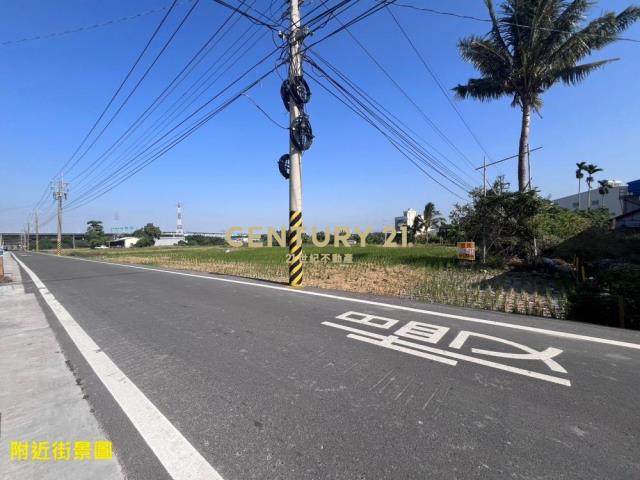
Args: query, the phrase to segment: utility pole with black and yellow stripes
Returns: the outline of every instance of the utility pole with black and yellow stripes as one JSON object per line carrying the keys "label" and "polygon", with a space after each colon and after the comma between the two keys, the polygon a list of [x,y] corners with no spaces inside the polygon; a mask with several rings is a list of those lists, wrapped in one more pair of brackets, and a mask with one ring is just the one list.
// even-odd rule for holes
{"label": "utility pole with black and yellow stripes", "polygon": [[[290,145],[289,150],[290,173],[289,184],[289,233],[287,237],[289,252],[289,286],[298,288],[302,286],[303,276],[302,251],[302,190],[301,167],[302,153],[293,138],[293,131],[291,131],[289,141]],[[303,73],[301,47],[304,36],[300,23],[299,0],[290,0],[291,30],[289,34],[290,61],[289,66],[289,91],[298,79],[301,78]],[[290,128],[292,129],[303,113],[297,104],[294,95],[290,93],[289,98]]]}

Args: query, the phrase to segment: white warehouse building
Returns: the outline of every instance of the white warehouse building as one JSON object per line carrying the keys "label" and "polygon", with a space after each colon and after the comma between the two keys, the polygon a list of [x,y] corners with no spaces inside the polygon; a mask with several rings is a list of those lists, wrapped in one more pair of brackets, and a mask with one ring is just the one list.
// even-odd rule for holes
{"label": "white warehouse building", "polygon": [[110,248],[130,248],[134,246],[140,239],[136,237],[122,237],[117,239],[109,241],[108,244]]}
{"label": "white warehouse building", "polygon": [[598,188],[593,189],[576,194],[571,195],[554,200],[554,202],[561,207],[572,210],[582,210],[603,208],[607,208],[612,216],[617,216],[624,213],[625,198],[629,197],[629,192],[628,185],[620,181],[610,181],[608,191],[605,195],[601,195]]}

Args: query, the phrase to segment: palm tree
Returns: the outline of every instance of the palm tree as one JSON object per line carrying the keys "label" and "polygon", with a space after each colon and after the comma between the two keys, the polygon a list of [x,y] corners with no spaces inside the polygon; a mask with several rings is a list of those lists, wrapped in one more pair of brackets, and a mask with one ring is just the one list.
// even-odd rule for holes
{"label": "palm tree", "polygon": [[426,227],[427,240],[428,242],[428,230],[432,227],[438,225],[443,219],[440,212],[435,209],[435,205],[431,202],[428,202],[425,206],[422,219],[425,229]]}
{"label": "palm tree", "polygon": [[584,173],[583,173],[587,166],[586,162],[578,162],[580,163],[576,163],[577,169],[575,175],[576,175],[576,179],[578,179],[578,210],[580,210],[581,206],[581,182],[584,177]]}
{"label": "palm tree", "polygon": [[586,182],[588,186],[588,204],[587,208],[590,209],[591,203],[591,190],[592,184],[595,179],[593,176],[595,173],[603,171],[603,169],[594,164],[588,164],[585,169],[588,175],[586,179]]}
{"label": "palm tree", "polygon": [[542,106],[542,94],[556,83],[561,82],[567,85],[577,85],[592,72],[617,59],[608,59],[582,64],[578,63],[592,53],[614,42],[622,32],[640,17],[640,7],[630,6],[619,14],[609,12],[582,26],[586,13],[593,4],[591,0],[503,0],[500,18],[496,15],[492,0],[485,0],[492,24],[491,31],[483,37],[473,36],[462,39],[458,45],[462,58],[472,64],[482,74],[481,78],[472,78],[465,84],[456,86],[454,90],[459,98],[471,98],[487,101],[507,96],[512,98],[511,106],[520,107],[522,114],[521,130],[519,146],[518,177],[519,191],[525,191],[527,184],[527,153],[532,112],[539,112]]}
{"label": "palm tree", "polygon": [[601,196],[601,207],[604,207],[604,196],[608,194],[609,192],[609,180],[605,179],[606,180],[599,180],[598,182],[599,186],[598,190]]}
{"label": "palm tree", "polygon": [[428,229],[431,225],[434,215],[438,213],[435,209],[435,205],[431,202],[428,202],[425,206],[423,213],[423,222]]}

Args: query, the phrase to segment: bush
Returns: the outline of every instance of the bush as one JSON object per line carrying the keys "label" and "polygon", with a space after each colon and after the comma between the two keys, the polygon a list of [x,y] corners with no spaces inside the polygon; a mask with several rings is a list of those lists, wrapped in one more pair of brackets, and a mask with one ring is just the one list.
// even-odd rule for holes
{"label": "bush", "polygon": [[629,328],[640,329],[640,265],[628,265],[620,268],[613,268],[609,270],[602,275],[602,282],[612,295],[623,298],[624,323]]}
{"label": "bush", "polygon": [[[535,217],[534,221],[539,249],[544,252],[568,239],[577,235],[595,226],[601,225],[600,219],[599,215],[585,212],[578,212],[562,208],[552,203],[548,203],[543,212],[539,214]],[[605,214],[608,219],[608,213]]]}
{"label": "bush", "polygon": [[185,237],[185,241],[181,241],[183,245],[185,244],[189,246],[214,246],[225,245],[225,239],[218,237],[211,237],[200,235],[190,235]]}
{"label": "bush", "polygon": [[140,247],[138,248],[154,246],[155,242],[154,238],[149,236],[142,236],[135,245],[135,247]]}
{"label": "bush", "polygon": [[[615,267],[605,271],[596,273],[594,279],[580,284],[568,295],[568,311],[567,318],[574,320],[611,326],[622,326],[620,314],[623,313],[623,320],[625,328],[640,329],[640,265],[626,265],[621,267]],[[620,302],[622,302],[622,312],[620,310]]]}
{"label": "bush", "polygon": [[567,318],[573,320],[610,326],[619,326],[617,297],[611,295],[602,291],[602,287],[594,281],[579,283],[567,296],[568,305],[567,312]]}
{"label": "bush", "polygon": [[618,230],[605,230],[595,227],[587,230],[565,241],[550,250],[550,254],[571,262],[577,256],[581,258],[586,262],[597,261],[604,259],[622,259],[626,261],[632,260],[635,258],[640,259],[640,234],[636,232],[629,232]]}

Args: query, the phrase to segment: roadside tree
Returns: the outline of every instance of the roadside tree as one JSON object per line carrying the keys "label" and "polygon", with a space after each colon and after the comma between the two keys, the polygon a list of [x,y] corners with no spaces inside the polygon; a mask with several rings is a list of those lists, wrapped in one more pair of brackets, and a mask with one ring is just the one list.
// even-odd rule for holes
{"label": "roadside tree", "polygon": [[461,40],[458,45],[462,58],[472,64],[481,74],[480,78],[472,78],[465,84],[460,84],[453,89],[459,98],[470,98],[487,101],[510,96],[512,107],[520,107],[522,115],[518,163],[518,190],[523,193],[528,187],[528,162],[529,136],[532,112],[539,113],[543,104],[542,95],[555,84],[575,85],[587,78],[590,73],[617,59],[608,59],[580,63],[594,52],[614,43],[622,32],[640,18],[640,7],[631,6],[618,14],[607,12],[584,25],[586,14],[595,2],[587,0],[504,0],[500,8],[500,17],[496,13],[492,0],[485,0],[492,25],[491,31],[483,36],[474,35]]}

